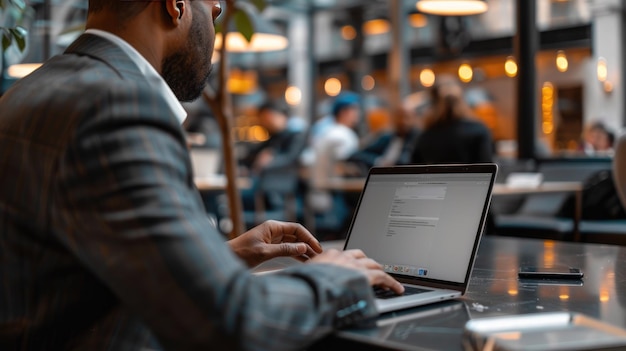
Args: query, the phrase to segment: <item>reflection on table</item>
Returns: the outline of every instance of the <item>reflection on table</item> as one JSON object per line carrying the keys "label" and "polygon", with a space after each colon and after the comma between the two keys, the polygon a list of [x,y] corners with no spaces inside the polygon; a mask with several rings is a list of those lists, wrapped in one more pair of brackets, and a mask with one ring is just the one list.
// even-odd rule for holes
{"label": "reflection on table", "polygon": [[[487,236],[482,239],[467,295],[455,301],[416,308],[382,316],[372,326],[341,331],[319,343],[314,349],[324,349],[330,345],[364,349],[407,349],[462,350],[461,339],[463,326],[467,320],[494,316],[561,311],[579,312],[626,329],[626,247],[592,244],[560,242],[533,239]],[[553,266],[560,265],[580,268],[586,274],[582,281],[543,282],[518,280],[517,273],[521,265]],[[269,262],[258,268],[264,270],[296,264],[294,260],[286,259]],[[343,241],[324,242],[324,247],[342,248]]]}

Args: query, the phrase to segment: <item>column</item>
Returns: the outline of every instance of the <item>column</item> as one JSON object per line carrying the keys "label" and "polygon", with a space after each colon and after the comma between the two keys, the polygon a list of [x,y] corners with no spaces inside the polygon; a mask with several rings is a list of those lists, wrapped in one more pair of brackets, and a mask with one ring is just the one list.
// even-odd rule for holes
{"label": "column", "polygon": [[515,56],[518,64],[517,87],[517,125],[518,159],[534,159],[537,140],[536,131],[538,106],[537,101],[536,70],[536,65],[535,58],[539,43],[539,38],[536,26],[536,0],[516,0],[516,34],[514,38],[514,44]]}
{"label": "column", "polygon": [[407,34],[405,28],[405,13],[402,0],[390,0],[390,17],[392,41],[392,46],[388,61],[389,77],[390,103],[391,107],[398,107],[402,104],[403,100],[408,94],[410,90],[409,79],[410,66],[409,65],[409,55],[406,38]]}
{"label": "column", "polygon": [[297,87],[301,91],[302,97],[300,104],[292,107],[293,115],[303,118],[310,124],[315,120],[315,84],[314,79],[316,69],[313,50],[314,46],[313,10],[307,11],[294,11],[289,22],[288,38],[289,42],[289,58],[287,61],[288,67],[288,79],[289,85]]}

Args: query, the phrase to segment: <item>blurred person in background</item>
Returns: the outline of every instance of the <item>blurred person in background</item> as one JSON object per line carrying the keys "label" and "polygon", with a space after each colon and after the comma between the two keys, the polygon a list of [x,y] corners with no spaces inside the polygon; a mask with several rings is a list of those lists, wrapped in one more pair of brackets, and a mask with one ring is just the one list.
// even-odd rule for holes
{"label": "blurred person in background", "polygon": [[459,81],[453,76],[440,76],[429,92],[430,96],[430,107],[425,116],[423,133],[419,137],[416,147],[411,158],[411,162],[417,164],[440,163],[478,163],[493,162],[493,142],[491,132],[481,121],[474,117],[472,111],[465,101],[462,87]]}
{"label": "blurred person in background", "polygon": [[583,132],[581,150],[587,155],[592,156],[597,155],[612,156],[615,137],[615,133],[601,121],[595,121],[587,126]]}
{"label": "blurred person in background", "polygon": [[[181,125],[187,115],[179,101],[197,100],[208,81],[215,38],[214,22],[222,10],[220,1],[163,0],[157,1],[89,0],[85,32],[62,54],[47,60],[39,69],[16,82],[0,99],[0,268],[0,350],[251,350],[301,350],[339,328],[363,322],[378,315],[371,285],[381,285],[402,294],[403,287],[360,250],[322,250],[322,245],[300,224],[270,221],[227,241],[209,221],[194,183],[185,133]],[[272,257],[291,257],[307,262],[268,275],[255,275],[249,270]]]}
{"label": "blurred person in background", "polygon": [[288,128],[289,119],[287,110],[282,106],[274,102],[266,102],[258,108],[258,118],[260,126],[264,128],[268,133],[268,139],[257,144],[251,148],[246,156],[241,160],[240,164],[245,167],[244,174],[257,175],[265,169],[275,168],[279,168],[296,164],[306,144],[306,137],[303,131],[293,131]]}
{"label": "blurred person in background", "polygon": [[332,109],[333,122],[322,127],[318,130],[312,130],[312,133],[319,133],[314,137],[313,146],[315,154],[315,163],[320,165],[321,158],[329,157],[330,162],[344,161],[348,159],[352,154],[358,150],[360,141],[359,136],[355,129],[358,125],[361,119],[360,102],[360,98],[357,94],[351,93],[343,93],[335,99]]}
{"label": "blurred person in background", "polygon": [[348,161],[357,163],[363,170],[365,174],[369,168],[376,166],[389,166],[410,164],[412,155],[420,134],[420,130],[416,125],[416,119],[415,112],[409,107],[405,105],[396,108],[393,114],[393,126],[391,130],[387,130],[383,132],[376,138],[349,157]]}
{"label": "blurred person in background", "polygon": [[332,223],[327,226],[332,228],[333,232],[345,234],[345,226],[349,219],[351,204],[347,203],[344,192],[338,191],[331,191],[325,188],[324,184],[333,177],[342,177],[350,175],[358,175],[358,169],[353,165],[345,162],[349,156],[358,150],[360,141],[355,128],[361,120],[360,99],[359,95],[352,93],[341,93],[333,102],[331,114],[332,120],[313,126],[308,152],[303,155],[303,163],[306,167],[306,175],[308,187],[307,202],[308,208],[320,217],[320,223]]}
{"label": "blurred person in background", "polygon": [[345,160],[359,148],[359,137],[355,129],[359,122],[361,117],[360,106],[360,96],[352,92],[344,92],[337,96],[333,101],[330,114],[323,117],[314,123],[310,128],[309,135],[308,146],[302,158],[302,162],[307,165],[313,165],[320,153],[332,146],[332,155],[334,160]]}
{"label": "blurred person in background", "polygon": [[[260,142],[252,147],[246,156],[240,161],[241,169],[241,174],[250,176],[252,180],[252,186],[241,191],[244,209],[249,210],[255,210],[255,193],[259,191],[258,182],[262,172],[279,171],[289,168],[297,168],[299,164],[299,159],[306,144],[306,135],[304,131],[293,131],[288,128],[289,117],[287,109],[275,102],[268,101],[260,106],[258,110],[258,119],[260,126],[266,130],[269,136],[267,140]],[[282,206],[283,202],[282,198],[266,194],[266,207],[270,209]]]}

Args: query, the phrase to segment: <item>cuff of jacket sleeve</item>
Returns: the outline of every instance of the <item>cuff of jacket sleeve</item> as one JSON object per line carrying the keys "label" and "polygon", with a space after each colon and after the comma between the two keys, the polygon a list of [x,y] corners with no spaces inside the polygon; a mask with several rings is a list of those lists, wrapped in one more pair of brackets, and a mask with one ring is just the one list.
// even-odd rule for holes
{"label": "cuff of jacket sleeve", "polygon": [[[330,265],[318,264],[300,266],[310,274],[306,274],[307,278],[314,276],[314,281],[311,285],[317,289],[318,305],[320,309],[330,308],[327,313],[328,322],[335,328],[342,328],[359,324],[370,320],[378,315],[376,307],[372,288],[367,279],[362,273],[352,270]],[[295,274],[304,277],[305,271]]]}

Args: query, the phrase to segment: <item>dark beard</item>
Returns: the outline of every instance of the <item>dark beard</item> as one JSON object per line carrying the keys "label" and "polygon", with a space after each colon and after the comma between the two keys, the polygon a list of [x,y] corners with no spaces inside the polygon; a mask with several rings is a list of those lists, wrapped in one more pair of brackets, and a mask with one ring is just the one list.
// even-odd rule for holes
{"label": "dark beard", "polygon": [[[165,59],[163,65],[163,77],[179,101],[186,102],[196,100],[201,94],[207,82],[212,70],[210,63],[208,69],[199,69],[198,66],[206,66],[196,63],[192,64],[189,59],[189,55],[177,53]],[[201,72],[204,70],[206,73]]]}
{"label": "dark beard", "polygon": [[206,47],[209,41],[207,37],[209,32],[208,25],[204,24],[199,16],[194,16],[190,30],[188,40],[183,49],[165,58],[162,67],[162,76],[172,90],[179,101],[186,102],[196,100],[201,94],[208,81],[208,79],[212,70],[211,59],[207,52]]}

